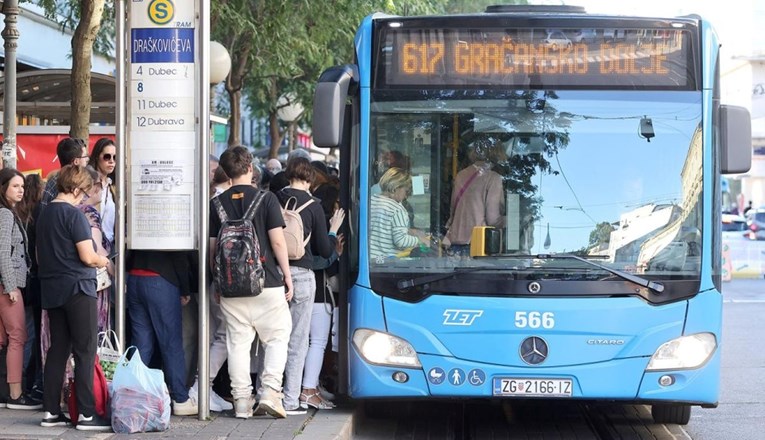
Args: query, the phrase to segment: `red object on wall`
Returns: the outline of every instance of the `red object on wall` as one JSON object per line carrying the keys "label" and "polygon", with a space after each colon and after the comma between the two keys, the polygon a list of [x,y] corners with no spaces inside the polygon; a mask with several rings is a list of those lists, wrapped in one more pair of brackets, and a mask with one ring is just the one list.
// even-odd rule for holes
{"label": "red object on wall", "polygon": [[[56,155],[56,147],[59,141],[67,137],[67,134],[17,134],[16,138],[17,144],[17,169],[25,174],[36,173],[41,174],[42,178],[47,178],[49,173],[60,168],[60,164]],[[105,137],[115,140],[115,136],[110,134],[91,134],[89,138],[89,150],[90,152],[98,139]]]}

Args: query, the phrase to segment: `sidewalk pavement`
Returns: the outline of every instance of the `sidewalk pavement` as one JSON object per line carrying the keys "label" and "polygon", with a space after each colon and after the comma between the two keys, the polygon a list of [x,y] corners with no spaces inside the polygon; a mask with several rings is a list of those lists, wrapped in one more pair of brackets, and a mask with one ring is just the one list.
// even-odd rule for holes
{"label": "sidewalk pavement", "polygon": [[170,428],[163,432],[128,434],[121,434],[80,431],[73,428],[47,428],[39,426],[44,414],[40,411],[13,410],[0,407],[0,439],[149,439],[187,438],[194,439],[251,439],[255,438],[273,440],[349,440],[351,436],[351,429],[353,410],[352,405],[342,405],[332,410],[320,410],[311,409],[304,415],[289,416],[285,419],[276,419],[266,416],[255,417],[245,420],[233,418],[233,411],[218,413],[211,413],[210,421],[201,421],[196,417],[171,417]]}

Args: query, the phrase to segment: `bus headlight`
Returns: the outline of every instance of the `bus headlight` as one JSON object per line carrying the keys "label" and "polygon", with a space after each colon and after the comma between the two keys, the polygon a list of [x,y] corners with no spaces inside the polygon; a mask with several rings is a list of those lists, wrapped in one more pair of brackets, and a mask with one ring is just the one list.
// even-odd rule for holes
{"label": "bus headlight", "polygon": [[354,332],[353,339],[353,344],[361,355],[367,362],[380,365],[393,366],[416,368],[422,368],[414,349],[407,341],[389,334],[368,329],[358,329]]}
{"label": "bus headlight", "polygon": [[673,339],[661,345],[653,355],[646,369],[647,371],[657,370],[693,369],[702,365],[709,359],[716,349],[716,339],[714,335],[710,333],[698,333]]}

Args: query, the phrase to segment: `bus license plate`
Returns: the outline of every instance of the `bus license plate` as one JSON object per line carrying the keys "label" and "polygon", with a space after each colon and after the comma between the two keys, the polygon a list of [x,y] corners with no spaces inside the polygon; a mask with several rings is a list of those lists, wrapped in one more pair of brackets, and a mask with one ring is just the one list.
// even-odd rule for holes
{"label": "bus license plate", "polygon": [[563,397],[572,397],[572,379],[537,378],[494,378],[493,383],[493,394],[496,396],[520,396],[529,397],[540,396]]}

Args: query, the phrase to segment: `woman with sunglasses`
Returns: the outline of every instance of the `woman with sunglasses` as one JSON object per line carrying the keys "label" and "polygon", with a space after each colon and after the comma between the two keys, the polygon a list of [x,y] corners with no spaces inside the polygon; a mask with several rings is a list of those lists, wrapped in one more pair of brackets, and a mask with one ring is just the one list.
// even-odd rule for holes
{"label": "woman with sunglasses", "polygon": [[103,233],[107,241],[113,245],[114,241],[115,222],[116,214],[115,196],[113,184],[114,172],[116,165],[116,147],[114,141],[108,138],[101,138],[95,144],[91,153],[89,163],[98,173],[98,179],[94,184],[101,187],[101,199],[98,208],[101,215]]}
{"label": "woman with sunglasses", "polygon": [[[94,184],[90,190],[86,192],[77,206],[85,215],[91,228],[91,232],[96,251],[99,255],[108,256],[112,250],[112,244],[108,241],[103,228],[103,219],[97,207],[102,203],[102,187],[96,184],[101,174],[89,167],[84,168],[89,172]],[[102,287],[99,276],[96,277],[99,282],[97,289],[98,305],[98,331],[103,332],[111,329],[110,304],[109,286]],[[111,262],[107,266],[107,272],[110,279],[114,274],[114,268]]]}

